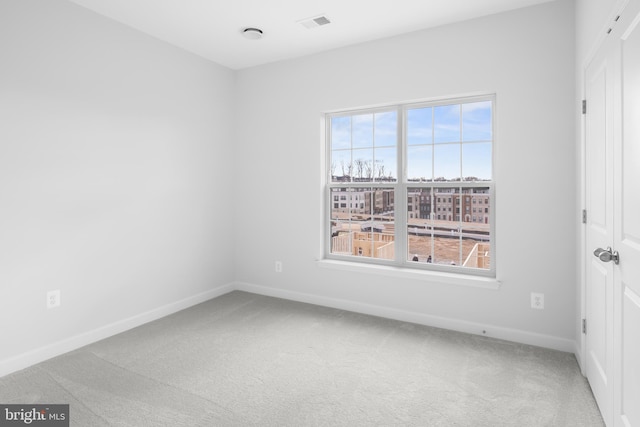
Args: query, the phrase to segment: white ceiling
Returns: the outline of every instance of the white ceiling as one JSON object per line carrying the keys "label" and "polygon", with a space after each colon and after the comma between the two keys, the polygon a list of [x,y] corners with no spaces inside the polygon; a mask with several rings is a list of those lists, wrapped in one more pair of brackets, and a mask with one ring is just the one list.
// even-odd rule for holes
{"label": "white ceiling", "polygon": [[[311,54],[340,47],[520,8],[554,0],[258,0],[68,0],[103,15],[232,69],[240,69],[267,63]],[[308,30],[297,21],[324,14],[331,24]],[[257,27],[264,31],[262,40],[248,40],[241,36],[242,30],[247,27]]]}

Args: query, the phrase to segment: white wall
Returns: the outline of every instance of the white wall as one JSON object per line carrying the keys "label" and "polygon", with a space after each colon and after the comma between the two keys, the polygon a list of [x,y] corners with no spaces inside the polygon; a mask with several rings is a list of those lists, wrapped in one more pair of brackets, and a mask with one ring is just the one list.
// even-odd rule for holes
{"label": "white wall", "polygon": [[[0,259],[0,373],[126,327],[215,294],[215,290],[233,281],[233,243],[230,177],[232,173],[233,110],[235,79],[233,72],[62,0],[1,0],[0,9]],[[61,307],[48,311],[44,304],[47,290],[61,289]]]}
{"label": "white wall", "polygon": [[[576,255],[575,166],[574,1],[559,0],[547,4],[328,52],[300,59],[266,65],[238,72],[236,167],[236,264],[236,276],[241,288],[271,294],[411,318],[472,331],[511,338],[572,350],[575,341]],[[322,152],[320,112],[400,101],[466,94],[478,92],[497,93],[496,236],[498,278],[503,284],[499,291],[417,280],[318,268],[320,248]],[[530,309],[530,292],[544,292],[547,309],[540,311]],[[274,274],[274,260],[283,260],[284,273]]]}

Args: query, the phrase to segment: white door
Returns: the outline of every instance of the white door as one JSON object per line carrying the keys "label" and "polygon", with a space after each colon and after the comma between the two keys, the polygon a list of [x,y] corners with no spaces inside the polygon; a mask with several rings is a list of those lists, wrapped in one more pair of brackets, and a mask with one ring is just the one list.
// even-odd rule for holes
{"label": "white door", "polygon": [[640,0],[633,0],[627,6],[616,39],[620,51],[621,65],[621,126],[615,133],[620,135],[613,149],[616,153],[615,176],[615,193],[614,218],[615,232],[613,245],[620,253],[620,264],[615,267],[614,282],[616,293],[616,369],[615,426],[640,426],[640,24]]}
{"label": "white door", "polygon": [[593,253],[597,248],[606,249],[612,245],[614,228],[613,168],[614,79],[616,72],[615,52],[606,43],[587,67],[585,75],[585,92],[587,103],[587,110],[585,118],[586,206],[587,213],[586,234],[586,285],[585,289],[586,297],[585,315],[586,321],[585,370],[594,395],[607,425],[612,426],[614,387],[613,386],[614,366],[613,362],[614,336],[614,319],[613,314],[614,296],[613,263],[603,261]]}
{"label": "white door", "polygon": [[585,90],[587,102],[585,151],[587,224],[586,229],[586,306],[587,332],[585,342],[585,371],[607,426],[624,427],[640,426],[640,0],[630,0],[618,18],[612,23],[610,34],[585,71]]}

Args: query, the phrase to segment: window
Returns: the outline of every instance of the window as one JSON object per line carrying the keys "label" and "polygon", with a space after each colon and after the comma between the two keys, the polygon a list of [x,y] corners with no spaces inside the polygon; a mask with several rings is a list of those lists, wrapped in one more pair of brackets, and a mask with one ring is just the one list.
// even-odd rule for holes
{"label": "window", "polygon": [[[328,236],[324,253],[327,258],[348,260],[423,269],[495,276],[494,243],[494,209],[488,209],[494,204],[494,183],[492,178],[494,135],[494,96],[484,96],[327,114],[326,118],[327,128],[327,166],[328,200],[358,201],[347,210],[330,204],[327,212]],[[470,216],[471,204],[481,203],[482,199],[487,206],[484,217]],[[436,212],[450,212],[444,216]]]}

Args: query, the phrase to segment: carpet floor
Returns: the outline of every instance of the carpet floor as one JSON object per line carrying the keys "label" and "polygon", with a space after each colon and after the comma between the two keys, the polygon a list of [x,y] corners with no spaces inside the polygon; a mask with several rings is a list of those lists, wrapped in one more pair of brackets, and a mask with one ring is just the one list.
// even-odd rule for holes
{"label": "carpet floor", "polygon": [[0,403],[70,403],[71,426],[87,427],[102,426],[418,426],[604,426],[592,394],[572,354],[328,308],[236,291],[12,374],[0,379]]}

